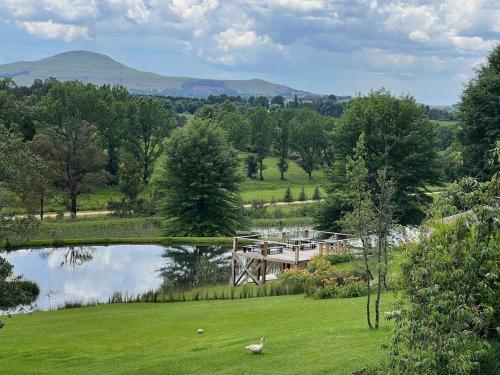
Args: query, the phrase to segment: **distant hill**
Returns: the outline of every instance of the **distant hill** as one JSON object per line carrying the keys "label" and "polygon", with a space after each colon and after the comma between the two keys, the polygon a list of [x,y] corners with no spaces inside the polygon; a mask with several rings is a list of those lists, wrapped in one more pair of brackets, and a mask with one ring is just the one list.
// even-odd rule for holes
{"label": "distant hill", "polygon": [[204,97],[223,94],[246,97],[251,96],[270,96],[281,95],[287,98],[308,96],[310,93],[258,79],[244,80],[229,80],[201,79],[185,77],[173,77],[137,70],[120,63],[105,55],[87,51],[69,51],[36,61],[28,62],[22,61],[8,64],[0,65],[0,77],[11,77],[20,85],[31,85],[36,78],[43,79],[54,77],[59,80],[78,80],[100,85],[105,84],[117,84],[125,86],[134,93],[192,97]]}

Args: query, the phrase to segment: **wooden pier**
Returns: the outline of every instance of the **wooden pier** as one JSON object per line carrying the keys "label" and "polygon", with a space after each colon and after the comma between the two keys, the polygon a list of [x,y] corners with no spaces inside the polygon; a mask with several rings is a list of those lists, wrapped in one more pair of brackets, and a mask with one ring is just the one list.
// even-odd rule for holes
{"label": "wooden pier", "polygon": [[234,237],[233,244],[231,266],[231,286],[237,286],[247,282],[252,282],[259,285],[265,284],[268,268],[277,267],[282,271],[286,269],[306,266],[310,259],[319,254],[327,252],[335,252],[347,248],[353,238],[349,234],[310,230],[305,230],[301,233],[295,233],[283,232],[265,236],[258,233],[252,233]]}

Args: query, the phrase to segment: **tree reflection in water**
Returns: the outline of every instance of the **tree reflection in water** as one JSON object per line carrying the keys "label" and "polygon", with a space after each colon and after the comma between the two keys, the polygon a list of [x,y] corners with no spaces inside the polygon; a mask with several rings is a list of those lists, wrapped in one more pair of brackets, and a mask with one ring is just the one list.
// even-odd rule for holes
{"label": "tree reflection in water", "polygon": [[228,282],[230,273],[230,260],[231,256],[230,249],[218,246],[181,246],[166,249],[161,256],[167,259],[167,265],[158,270],[163,280],[162,285],[162,289],[169,291],[176,290],[184,290],[195,287],[209,285],[213,285]]}
{"label": "tree reflection in water", "polygon": [[[72,268],[75,268],[91,260],[92,260],[95,249],[89,246],[77,246],[73,247],[69,247],[65,249],[61,256],[60,267],[68,266]],[[40,258],[46,259],[52,254],[55,249],[45,250],[40,252]]]}

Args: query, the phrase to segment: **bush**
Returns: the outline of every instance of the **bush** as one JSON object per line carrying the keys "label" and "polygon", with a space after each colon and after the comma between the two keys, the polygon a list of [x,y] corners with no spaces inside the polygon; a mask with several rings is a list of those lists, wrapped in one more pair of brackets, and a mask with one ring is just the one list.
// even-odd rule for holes
{"label": "bush", "polygon": [[339,297],[346,298],[350,298],[359,297],[365,295],[366,295],[366,288],[363,282],[352,282],[352,283],[348,283],[340,287],[339,286],[338,293]]}
{"label": "bush", "polygon": [[285,202],[291,202],[293,201],[293,197],[290,185],[288,185],[286,190],[285,193],[283,200]]}
{"label": "bush", "polygon": [[305,201],[307,200],[307,196],[305,192],[304,186],[302,186],[302,188],[298,198],[299,201]]}
{"label": "bush", "polygon": [[306,283],[309,276],[309,272],[305,269],[301,268],[293,268],[291,269],[285,270],[280,276],[279,274],[278,281],[281,283],[287,285],[304,284]]}
{"label": "bush", "polygon": [[349,262],[353,260],[354,258],[354,254],[348,250],[344,250],[336,253],[329,253],[324,255],[327,260],[332,264],[336,264]]}
{"label": "bush", "polygon": [[322,299],[327,299],[334,298],[336,297],[338,293],[338,289],[336,285],[334,284],[330,284],[322,288],[317,289],[317,291],[315,294],[315,298]]}
{"label": "bush", "polygon": [[316,186],[314,191],[313,194],[312,199],[316,201],[317,201],[321,200],[321,196],[319,187],[317,186]]}

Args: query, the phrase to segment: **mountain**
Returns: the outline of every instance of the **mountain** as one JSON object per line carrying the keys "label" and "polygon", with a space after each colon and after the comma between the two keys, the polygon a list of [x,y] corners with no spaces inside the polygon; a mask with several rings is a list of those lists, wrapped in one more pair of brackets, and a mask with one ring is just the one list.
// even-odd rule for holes
{"label": "mountain", "polygon": [[36,61],[28,62],[22,61],[8,64],[0,65],[0,77],[11,77],[20,85],[31,85],[36,78],[43,79],[54,77],[59,80],[78,80],[100,85],[105,84],[117,84],[125,86],[133,93],[193,97],[206,97],[210,95],[216,95],[225,94],[234,96],[239,95],[244,97],[261,95],[269,97],[280,95],[290,99],[295,96],[302,97],[311,94],[304,91],[293,89],[283,85],[273,83],[258,79],[244,80],[231,80],[201,79],[186,77],[173,77],[137,70],[120,63],[105,55],[87,51],[69,51]]}

